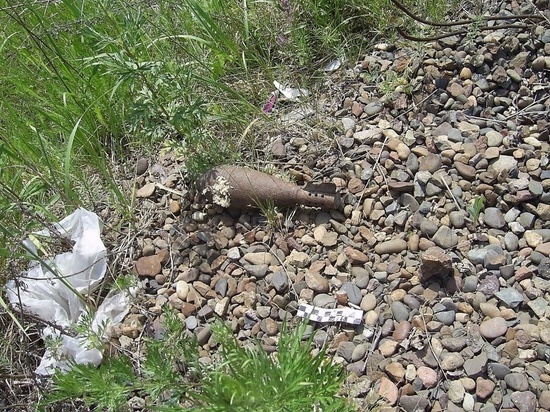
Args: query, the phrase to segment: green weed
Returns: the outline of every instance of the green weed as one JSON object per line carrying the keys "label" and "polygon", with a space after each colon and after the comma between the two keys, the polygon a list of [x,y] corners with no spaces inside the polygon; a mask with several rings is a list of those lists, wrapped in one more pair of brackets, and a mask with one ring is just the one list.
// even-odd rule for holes
{"label": "green weed", "polygon": [[[132,393],[149,400],[149,407],[155,407],[165,411],[189,410],[194,411],[304,411],[316,408],[325,411],[353,411],[345,399],[336,396],[343,383],[344,376],[340,367],[331,363],[323,350],[312,356],[312,340],[303,341],[306,323],[301,323],[291,332],[284,323],[276,356],[268,355],[258,342],[252,349],[242,347],[227,324],[216,322],[213,327],[214,336],[220,347],[220,361],[207,366],[199,364],[196,341],[185,334],[182,322],[169,310],[165,314],[165,334],[162,340],[147,339],[145,357],[138,365],[123,354],[118,359],[110,358],[99,367],[76,365],[69,371],[56,373],[53,380],[54,388],[41,407],[59,402],[80,399],[87,405],[121,411]],[[189,409],[182,409],[181,402],[188,404]]]}
{"label": "green weed", "polygon": [[303,341],[306,323],[301,323],[293,330],[288,329],[286,323],[283,323],[276,356],[269,356],[258,342],[253,349],[241,346],[227,325],[219,323],[214,326],[214,334],[221,347],[220,351],[222,363],[212,370],[206,373],[202,380],[202,388],[198,397],[199,405],[192,410],[215,411],[292,411],[307,411],[316,408],[325,411],[349,411],[353,410],[346,400],[336,396],[343,382],[344,377],[340,367],[331,363],[323,350],[311,356],[312,340]]}
{"label": "green weed", "polygon": [[480,195],[475,198],[473,202],[467,209],[474,227],[479,223],[479,217],[485,206],[485,199],[483,195]]}

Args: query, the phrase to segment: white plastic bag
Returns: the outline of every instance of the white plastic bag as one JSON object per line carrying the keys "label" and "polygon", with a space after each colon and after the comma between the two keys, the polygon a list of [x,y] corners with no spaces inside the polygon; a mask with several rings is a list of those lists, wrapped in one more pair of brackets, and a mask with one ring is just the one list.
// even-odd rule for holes
{"label": "white plastic bag", "polygon": [[[94,313],[89,313],[88,308],[79,295],[86,296],[92,293],[100,283],[106,273],[106,249],[100,237],[102,226],[97,215],[82,208],[76,211],[55,225],[54,233],[44,230],[25,240],[24,245],[31,254],[37,256],[41,247],[39,239],[46,237],[62,236],[74,242],[72,251],[59,254],[52,259],[32,262],[29,270],[6,284],[7,296],[12,306],[20,308],[24,311],[36,315],[46,323],[52,325],[44,329],[42,337],[59,340],[56,349],[47,348],[40,365],[35,372],[40,375],[52,375],[56,368],[67,370],[70,359],[80,364],[91,363],[98,366],[102,359],[102,353],[94,344],[96,340],[104,342],[110,339],[110,328],[121,322],[129,309],[130,293],[126,292],[108,296]],[[85,336],[74,336],[75,326],[91,315],[93,319]],[[99,339],[90,339],[90,335],[94,335]],[[63,334],[60,329],[67,332]]]}

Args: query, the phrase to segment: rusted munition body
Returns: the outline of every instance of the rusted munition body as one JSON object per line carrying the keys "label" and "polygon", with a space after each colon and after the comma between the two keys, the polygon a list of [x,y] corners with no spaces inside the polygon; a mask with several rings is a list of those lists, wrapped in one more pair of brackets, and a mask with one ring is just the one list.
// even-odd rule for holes
{"label": "rusted munition body", "polygon": [[300,205],[330,209],[340,208],[341,200],[334,184],[330,183],[324,183],[316,184],[308,183],[304,188],[265,173],[243,167],[227,165],[222,165],[212,169],[199,178],[198,186],[202,193],[209,195],[216,204],[226,207],[243,208],[257,208],[264,205],[271,201],[277,206],[284,207]]}

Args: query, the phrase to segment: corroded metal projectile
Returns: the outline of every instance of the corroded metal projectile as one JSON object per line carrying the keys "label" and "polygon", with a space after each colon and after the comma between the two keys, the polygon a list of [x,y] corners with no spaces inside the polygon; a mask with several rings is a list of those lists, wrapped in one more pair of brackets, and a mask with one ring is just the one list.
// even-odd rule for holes
{"label": "corroded metal projectile", "polygon": [[318,184],[308,183],[302,187],[265,173],[243,167],[227,165],[216,166],[199,178],[198,186],[202,193],[211,197],[213,203],[226,207],[243,208],[257,208],[272,202],[277,206],[283,207],[301,205],[331,209],[338,209],[341,204],[340,196],[336,191],[336,186],[331,183],[322,183]]}

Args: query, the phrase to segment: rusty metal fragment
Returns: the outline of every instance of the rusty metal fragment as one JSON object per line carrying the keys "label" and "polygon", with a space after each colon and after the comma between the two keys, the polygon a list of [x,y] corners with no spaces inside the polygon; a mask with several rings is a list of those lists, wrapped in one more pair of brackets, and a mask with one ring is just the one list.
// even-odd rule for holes
{"label": "rusty metal fragment", "polygon": [[322,183],[318,184],[307,183],[304,188],[268,174],[258,171],[242,167],[229,165],[216,166],[199,178],[198,186],[202,193],[209,196],[213,202],[221,206],[246,209],[251,208],[257,208],[271,202],[276,206],[283,207],[302,205],[327,209],[338,209],[341,204],[340,194],[336,192],[336,186],[331,183]]}

